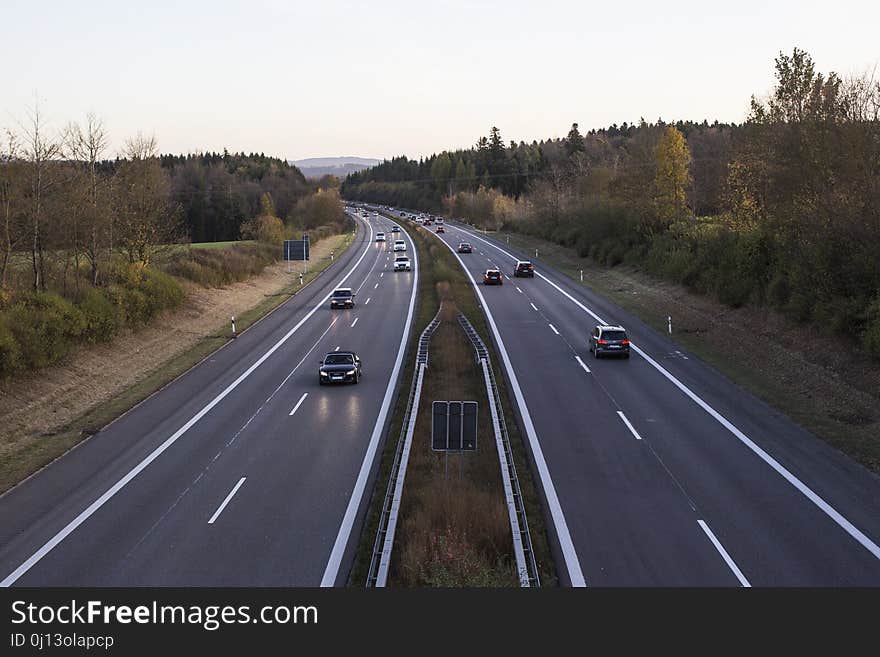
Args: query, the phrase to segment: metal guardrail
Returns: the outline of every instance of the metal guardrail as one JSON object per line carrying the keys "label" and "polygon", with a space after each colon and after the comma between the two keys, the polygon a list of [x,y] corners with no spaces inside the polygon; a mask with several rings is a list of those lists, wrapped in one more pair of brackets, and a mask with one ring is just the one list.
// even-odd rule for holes
{"label": "metal guardrail", "polygon": [[466,317],[460,313],[458,320],[474,347],[477,362],[482,364],[486,385],[502,476],[520,582],[522,587],[540,587],[540,582],[521,492],[502,408],[500,395],[488,351],[484,342]]}
{"label": "metal guardrail", "polygon": [[365,587],[382,587],[386,586],[399,509],[419,403],[424,372],[428,365],[428,348],[430,339],[440,322],[441,307],[432,320],[419,336],[416,358],[416,366],[388,484],[379,520],[379,524]]}

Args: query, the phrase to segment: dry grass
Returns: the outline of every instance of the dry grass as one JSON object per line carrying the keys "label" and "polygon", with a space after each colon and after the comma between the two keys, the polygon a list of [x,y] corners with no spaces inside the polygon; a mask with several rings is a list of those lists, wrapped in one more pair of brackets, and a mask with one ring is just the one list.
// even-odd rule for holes
{"label": "dry grass", "polygon": [[[188,295],[181,310],[165,315],[146,328],[120,336],[109,343],[77,348],[60,362],[44,370],[0,382],[0,492],[4,491],[64,452],[224,344],[230,335],[230,316],[236,316],[236,328],[240,332],[272,308],[288,298],[298,287],[298,269],[288,275],[285,262],[267,267],[258,277],[220,289],[209,289],[184,281]],[[315,267],[319,262],[329,264],[329,251],[342,252],[348,236],[339,235],[321,241],[313,247],[310,278],[324,268]]]}
{"label": "dry grass", "polygon": [[510,245],[530,253],[539,248],[540,258],[578,282],[580,269],[584,270],[585,284],[637,316],[657,330],[666,332],[666,316],[672,316],[675,340],[733,380],[781,411],[812,433],[880,475],[880,363],[865,356],[855,342],[822,333],[815,327],[797,324],[770,309],[753,307],[729,308],[708,297],[689,292],[679,285],[658,280],[630,267],[602,267],[568,249],[546,241],[510,233]]}
{"label": "dry grass", "polygon": [[[443,305],[442,322],[431,339],[429,364],[424,383],[400,513],[401,523],[392,564],[391,585],[416,586],[518,586],[512,553],[510,527],[503,495],[497,458],[481,369],[476,365],[472,348],[457,320],[457,306],[447,300]],[[431,450],[431,408],[433,400],[474,400],[479,402],[478,427],[478,449],[474,452],[445,455]]]}

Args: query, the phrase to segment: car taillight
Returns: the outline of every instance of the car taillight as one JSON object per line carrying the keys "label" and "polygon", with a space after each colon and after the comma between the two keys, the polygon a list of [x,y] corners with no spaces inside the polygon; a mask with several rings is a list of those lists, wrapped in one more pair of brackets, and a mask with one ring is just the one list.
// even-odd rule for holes
{"label": "car taillight", "polygon": [[598,342],[598,344],[602,344],[603,345],[608,344],[607,340],[603,339],[599,339]]}
{"label": "car taillight", "polygon": [[627,339],[623,339],[621,343],[623,345],[629,345],[630,343],[631,342]]}

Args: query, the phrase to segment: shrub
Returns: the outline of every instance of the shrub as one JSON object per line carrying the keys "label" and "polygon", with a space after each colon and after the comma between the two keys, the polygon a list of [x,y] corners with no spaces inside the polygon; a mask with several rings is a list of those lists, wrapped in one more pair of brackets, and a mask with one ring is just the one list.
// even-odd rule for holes
{"label": "shrub", "polygon": [[257,275],[268,265],[276,261],[280,254],[280,250],[277,246],[262,244],[236,244],[222,249],[191,249],[177,258],[165,267],[167,273],[187,279],[205,287],[219,287]]}
{"label": "shrub", "polygon": [[112,339],[118,332],[123,320],[119,309],[100,291],[90,287],[84,293],[78,305],[85,319],[85,328],[83,335],[89,343],[106,342]]}
{"label": "shrub", "polygon": [[786,306],[791,296],[791,286],[788,278],[784,273],[778,272],[774,276],[768,285],[767,292],[767,296],[770,303],[777,308],[782,308]]}
{"label": "shrub", "polygon": [[5,378],[19,371],[22,367],[21,351],[13,333],[9,328],[4,318],[0,315],[0,377]]}
{"label": "shrub", "polygon": [[866,328],[862,336],[863,347],[874,357],[880,358],[880,296],[877,296],[868,307]]}
{"label": "shrub", "polygon": [[123,284],[113,284],[108,289],[109,296],[113,303],[121,310],[125,325],[133,327],[138,327],[144,325],[149,319],[148,304],[144,294],[136,288],[128,287]]}
{"label": "shrub", "polygon": [[167,274],[154,269],[143,269],[140,283],[138,287],[145,297],[147,313],[147,319],[151,319],[155,315],[164,310],[178,307],[184,299],[184,293],[180,284]]}
{"label": "shrub", "polygon": [[41,292],[23,298],[14,304],[7,315],[10,328],[20,349],[23,364],[32,369],[43,367],[57,361],[68,353],[74,340],[82,335],[86,327],[85,316],[71,302],[54,293]]}

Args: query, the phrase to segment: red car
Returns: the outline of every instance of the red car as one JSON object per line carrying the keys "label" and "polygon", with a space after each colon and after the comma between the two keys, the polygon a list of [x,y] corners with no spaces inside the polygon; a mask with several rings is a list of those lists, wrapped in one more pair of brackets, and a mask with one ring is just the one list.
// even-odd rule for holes
{"label": "red car", "polygon": [[484,275],[484,285],[503,285],[503,277],[501,273],[498,269],[487,269]]}
{"label": "red car", "polygon": [[469,243],[463,242],[465,243],[460,243],[458,246],[458,253],[472,253],[472,247]]}
{"label": "red car", "polygon": [[444,228],[442,225],[438,225],[436,229],[436,233],[445,233],[445,229]]}

